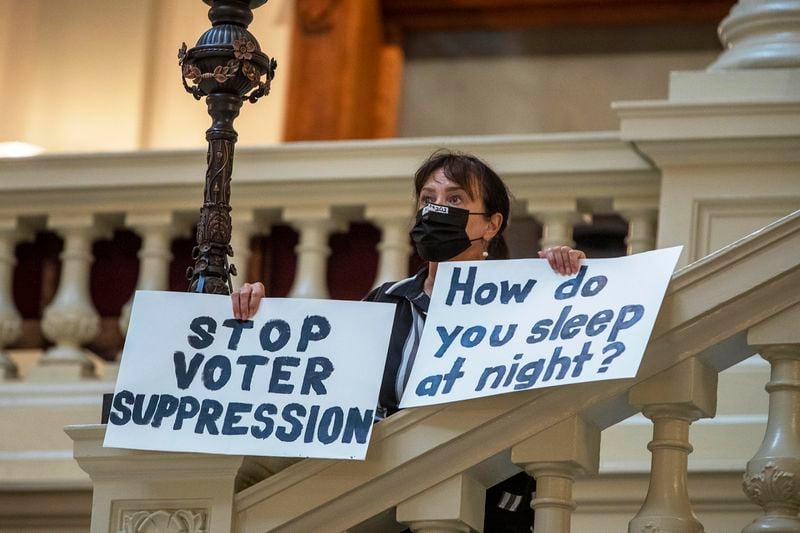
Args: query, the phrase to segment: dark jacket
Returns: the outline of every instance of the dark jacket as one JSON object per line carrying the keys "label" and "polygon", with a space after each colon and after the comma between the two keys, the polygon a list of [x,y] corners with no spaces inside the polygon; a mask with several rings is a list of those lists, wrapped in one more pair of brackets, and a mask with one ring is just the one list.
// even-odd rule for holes
{"label": "dark jacket", "polygon": [[398,411],[400,397],[397,385],[397,378],[403,366],[404,354],[406,361],[404,369],[409,370],[416,353],[416,346],[410,336],[414,334],[414,321],[420,316],[424,318],[427,313],[430,300],[423,290],[423,285],[428,273],[427,267],[419,271],[415,276],[395,282],[385,283],[372,291],[363,299],[367,301],[393,303],[396,307],[379,398],[379,418],[383,418]]}

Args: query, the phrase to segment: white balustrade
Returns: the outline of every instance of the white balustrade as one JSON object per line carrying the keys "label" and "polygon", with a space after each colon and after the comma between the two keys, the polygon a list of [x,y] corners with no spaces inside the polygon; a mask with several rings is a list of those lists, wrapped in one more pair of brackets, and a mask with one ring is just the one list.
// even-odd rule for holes
{"label": "white balustrade", "polygon": [[462,474],[453,477],[416,495],[396,506],[396,521],[407,525],[415,533],[466,533],[483,530],[485,489],[478,481],[466,474]]}
{"label": "white balustrade", "polygon": [[743,482],[743,488],[748,498],[764,509],[765,513],[744,529],[742,533],[771,532],[800,532],[800,433],[800,327],[800,304],[791,308],[748,330],[748,342],[758,348],[762,357],[771,364],[771,377],[765,388],[769,395],[769,408],[768,423],[763,441],[755,456],[748,462]]}
{"label": "white balustrade", "polygon": [[[171,240],[175,232],[176,224],[173,214],[168,212],[131,212],[126,215],[125,225],[135,231],[142,238],[142,244],[137,256],[140,262],[136,290],[167,290],[169,286],[169,268],[172,257],[171,250]],[[122,308],[119,324],[123,336],[127,333],[133,297]]]}
{"label": "white balustrade", "polygon": [[599,462],[600,440],[600,430],[580,417],[576,416],[559,423],[511,448],[511,460],[536,479],[536,493],[531,504],[534,510],[534,531],[550,533],[570,533],[571,516],[577,505],[572,497],[572,487],[576,476],[597,474]]}
{"label": "white balustrade", "polygon": [[579,217],[576,203],[574,199],[561,197],[550,199],[538,198],[534,201],[528,201],[527,209],[529,214],[535,217],[542,226],[542,237],[540,243],[540,249],[542,250],[556,246],[576,246],[573,237],[573,228]]}
{"label": "white balustrade", "polygon": [[377,274],[373,286],[376,287],[384,283],[406,278],[408,274],[408,264],[411,247],[409,243],[409,233],[412,216],[408,207],[388,206],[367,206],[365,217],[381,230],[381,240],[378,245],[379,259]]}
{"label": "white balustrade", "polygon": [[330,207],[291,207],[284,210],[283,219],[294,227],[300,234],[300,239],[296,248],[297,258],[297,267],[295,273],[295,278],[289,296],[297,298],[329,298],[329,293],[326,279],[327,265],[327,259],[330,254],[330,249],[328,245],[331,232],[344,230],[344,225],[338,220],[333,217]]}
{"label": "white balustrade", "polygon": [[719,34],[722,44],[726,49],[709,68],[710,70],[768,68],[800,68],[800,0],[739,0],[719,26]]}
{"label": "white balustrade", "polygon": [[54,379],[69,380],[93,375],[93,368],[82,345],[94,339],[99,332],[99,316],[91,300],[89,289],[90,266],[92,261],[91,249],[93,240],[98,236],[99,228],[91,214],[53,215],[48,220],[48,227],[57,232],[65,241],[61,257],[61,273],[58,289],[54,298],[45,310],[41,325],[42,333],[56,345],[46,351],[36,367],[31,370],[29,380],[50,380]]}
{"label": "white balustrade", "polygon": [[16,217],[0,219],[0,377],[11,379],[18,377],[18,369],[5,351],[5,347],[16,340],[20,336],[22,321],[21,316],[13,301],[12,286],[13,268],[16,262],[15,255],[15,245],[23,238],[28,236],[22,234]]}
{"label": "white balustrade", "polygon": [[643,414],[653,422],[653,440],[647,445],[652,454],[650,481],[647,496],[640,510],[629,524],[629,533],[647,533],[660,530],[683,533],[703,533],[703,527],[694,514],[689,500],[687,481],[688,455],[694,450],[689,442],[689,427],[692,422],[702,417],[715,416],[717,372],[703,365],[695,359],[690,359],[632,388],[629,393],[629,402],[642,410]]}
{"label": "white balustrade", "polygon": [[626,219],[628,223],[628,232],[626,238],[627,254],[630,255],[655,249],[656,241],[656,227],[658,214],[657,203],[654,201],[636,202],[623,201],[615,201],[614,205],[620,215]]}
{"label": "white balustrade", "polygon": [[244,209],[234,209],[231,213],[232,222],[231,243],[234,255],[231,261],[236,267],[236,275],[231,276],[232,283],[234,290],[240,287],[244,282],[261,281],[248,278],[249,270],[249,262],[252,254],[251,247],[251,239],[257,234],[269,234],[270,222],[256,219],[255,211]]}

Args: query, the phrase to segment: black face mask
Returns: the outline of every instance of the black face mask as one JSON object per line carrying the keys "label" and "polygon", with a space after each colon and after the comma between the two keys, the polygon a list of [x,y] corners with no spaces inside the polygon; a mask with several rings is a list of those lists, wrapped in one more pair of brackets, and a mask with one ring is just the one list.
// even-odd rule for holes
{"label": "black face mask", "polygon": [[428,204],[419,210],[416,217],[416,222],[410,233],[411,238],[415,243],[418,254],[423,260],[437,262],[445,261],[454,257],[468,249],[473,241],[480,240],[481,238],[470,240],[466,232],[466,227],[469,215],[485,215],[485,213],[470,213],[468,210],[435,204]]}

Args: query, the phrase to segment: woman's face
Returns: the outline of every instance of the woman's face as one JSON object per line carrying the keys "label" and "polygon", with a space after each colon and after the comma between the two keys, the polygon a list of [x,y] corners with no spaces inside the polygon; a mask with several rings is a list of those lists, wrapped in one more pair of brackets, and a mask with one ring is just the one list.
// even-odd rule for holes
{"label": "woman's face", "polygon": [[[476,191],[473,199],[468,192],[457,183],[446,177],[442,169],[438,169],[430,175],[420,191],[418,201],[418,209],[430,203],[450,206],[467,210],[472,213],[485,213],[485,206],[482,196]],[[495,213],[490,216],[482,215],[472,215],[468,217],[466,232],[470,240],[476,239],[467,250],[448,260],[454,261],[483,259],[483,253],[488,243],[497,233],[502,223],[502,214]]]}

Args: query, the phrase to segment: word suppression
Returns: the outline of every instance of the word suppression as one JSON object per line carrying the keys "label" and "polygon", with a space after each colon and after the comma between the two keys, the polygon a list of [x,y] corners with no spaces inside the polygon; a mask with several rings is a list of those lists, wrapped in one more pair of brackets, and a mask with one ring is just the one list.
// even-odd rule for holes
{"label": "word suppression", "polygon": [[[124,425],[130,423],[158,428],[165,422],[174,430],[181,430],[185,423],[191,425],[195,434],[236,436],[248,435],[256,439],[274,438],[289,443],[301,440],[306,443],[317,442],[327,445],[336,442],[366,444],[375,411],[352,407],[345,411],[341,406],[325,407],[315,404],[309,408],[299,403],[289,403],[281,408],[271,403],[254,404],[241,402],[223,402],[207,398],[201,400],[193,396],[178,397],[168,394],[137,394],[123,389],[114,396],[109,422],[116,425]],[[244,422],[243,417],[252,416],[252,422]]]}

